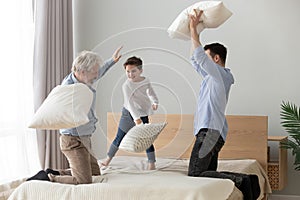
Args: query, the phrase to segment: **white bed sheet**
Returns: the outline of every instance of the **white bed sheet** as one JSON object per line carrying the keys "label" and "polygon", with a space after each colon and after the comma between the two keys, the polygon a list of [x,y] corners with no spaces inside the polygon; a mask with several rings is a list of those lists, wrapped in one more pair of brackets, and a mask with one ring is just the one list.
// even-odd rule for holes
{"label": "white bed sheet", "polygon": [[223,200],[227,199],[234,190],[234,184],[231,180],[206,178],[188,177],[186,173],[185,163],[180,161],[177,162],[170,159],[157,159],[157,170],[151,171],[144,170],[147,163],[144,158],[120,157],[116,157],[112,162],[110,166],[101,170],[103,175],[93,177],[93,184],[71,185],[47,182],[48,181],[29,181],[22,184],[10,195],[9,200],[31,199],[29,200],[42,199],[46,200],[65,199],[80,200],[85,199],[116,200],[120,199],[124,200],[141,199],[150,200],[169,199],[188,200],[193,199],[212,200],[210,199]]}
{"label": "white bed sheet", "polygon": [[[133,157],[119,156],[114,158],[109,167],[103,168],[101,170],[102,175],[93,177],[93,184],[73,185],[54,183],[43,181],[31,181],[25,182],[15,189],[8,200],[32,199],[30,200],[41,199],[49,200],[64,199],[70,199],[75,200],[88,199],[92,200],[95,199],[116,200],[137,199],[154,200],[162,199],[166,200],[171,199],[189,200],[191,199],[195,200],[199,199],[206,200],[227,200],[225,199],[235,200],[242,199],[241,193],[234,185],[232,181],[224,179],[191,177],[187,176],[188,160],[162,159],[158,158],[156,164],[158,170],[150,171],[145,170],[147,166],[147,160],[143,157]],[[230,171],[230,161],[221,161],[219,165],[220,170],[225,171]],[[250,168],[255,168],[254,160],[245,162],[252,163]],[[239,167],[241,171],[234,172],[243,172],[243,167]]]}
{"label": "white bed sheet", "polygon": [[[258,162],[254,159],[231,159],[227,160],[218,160],[218,167],[217,171],[226,171],[239,173],[250,174],[254,174],[258,176],[261,193],[257,200],[263,199],[265,195],[272,193],[271,187],[269,183],[267,174]],[[147,173],[146,168],[147,170],[147,162],[146,158],[140,157],[124,156],[116,157],[108,168],[102,168],[102,174],[110,173],[111,171],[114,173],[120,172],[125,172]],[[189,160],[185,159],[174,159],[158,158],[156,164],[157,170],[162,171],[174,171],[177,173],[181,173],[186,176],[188,168]],[[237,199],[237,196],[240,196],[242,194],[234,194],[236,197],[231,199]],[[241,193],[236,187],[236,193]]]}

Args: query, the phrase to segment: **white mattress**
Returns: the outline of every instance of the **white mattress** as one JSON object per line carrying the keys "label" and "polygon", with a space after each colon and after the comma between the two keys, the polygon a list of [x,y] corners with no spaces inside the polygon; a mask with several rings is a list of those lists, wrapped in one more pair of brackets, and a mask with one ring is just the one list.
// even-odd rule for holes
{"label": "white mattress", "polygon": [[[119,199],[126,200],[137,199],[154,200],[162,199],[166,200],[170,199],[175,200],[187,200],[191,199],[195,200],[199,199],[204,200],[221,200],[232,199],[237,200],[242,198],[241,192],[237,190],[232,181],[224,179],[192,177],[187,176],[187,172],[188,160],[162,159],[158,158],[156,164],[157,170],[151,171],[145,170],[147,166],[147,160],[143,157],[131,157],[121,156],[114,158],[109,167],[101,169],[102,175],[93,177],[93,184],[73,185],[54,183],[43,181],[33,181],[25,182],[15,189],[9,199],[11,200],[24,199],[29,199],[33,200],[38,199],[52,200],[59,199],[91,199],[115,200]],[[257,162],[254,160],[234,161],[240,163],[229,164],[233,161],[220,161],[219,169],[223,171],[230,171],[233,166],[239,165],[238,173],[244,170],[253,170],[257,173],[261,173]],[[259,174],[259,180],[264,186],[262,187],[263,191],[269,192],[268,183],[265,179],[265,174]],[[241,164],[241,162],[247,163],[250,168]]]}

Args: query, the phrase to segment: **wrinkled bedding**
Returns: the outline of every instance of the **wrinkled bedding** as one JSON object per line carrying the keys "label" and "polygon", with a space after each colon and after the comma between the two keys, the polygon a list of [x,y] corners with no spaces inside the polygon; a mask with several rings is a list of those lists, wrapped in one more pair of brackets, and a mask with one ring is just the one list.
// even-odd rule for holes
{"label": "wrinkled bedding", "polygon": [[[231,180],[224,179],[197,177],[191,177],[187,176],[187,172],[188,160],[158,158],[156,164],[157,170],[150,171],[146,170],[147,164],[146,158],[142,157],[138,157],[118,156],[113,159],[110,166],[101,168],[102,176],[93,176],[93,184],[72,185],[48,182],[46,181],[32,181],[24,182],[15,189],[10,196],[9,200],[29,199],[33,200],[38,199],[52,200],[61,199],[92,199],[114,200],[119,199],[125,200],[128,199],[139,199],[152,200],[162,199],[166,200],[171,199],[186,200],[190,199],[213,200],[236,200],[243,199],[242,194],[234,185]],[[225,171],[232,171],[243,173],[252,173],[258,175],[262,193],[259,199],[262,199],[264,193],[270,193],[271,189],[266,175],[256,160],[220,160],[218,170]]]}

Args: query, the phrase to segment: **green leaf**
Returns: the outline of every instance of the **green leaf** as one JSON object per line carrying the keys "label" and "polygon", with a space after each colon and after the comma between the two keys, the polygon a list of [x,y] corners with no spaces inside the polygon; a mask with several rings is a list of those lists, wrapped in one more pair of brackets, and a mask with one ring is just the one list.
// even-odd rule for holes
{"label": "green leaf", "polygon": [[281,110],[280,114],[281,124],[282,126],[289,135],[288,140],[284,142],[280,145],[281,148],[290,149],[291,149],[292,153],[292,155],[295,156],[294,166],[295,164],[295,170],[300,170],[300,108],[298,108],[295,104],[288,102],[284,102],[284,100],[281,104]]}

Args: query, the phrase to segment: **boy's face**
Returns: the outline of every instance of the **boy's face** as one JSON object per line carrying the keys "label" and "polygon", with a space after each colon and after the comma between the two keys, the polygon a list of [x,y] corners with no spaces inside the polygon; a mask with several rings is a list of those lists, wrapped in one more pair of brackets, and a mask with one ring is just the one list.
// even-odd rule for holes
{"label": "boy's face", "polygon": [[126,65],[126,68],[125,68],[128,79],[134,82],[138,82],[141,81],[141,74],[143,70],[142,69],[138,69],[136,65]]}

